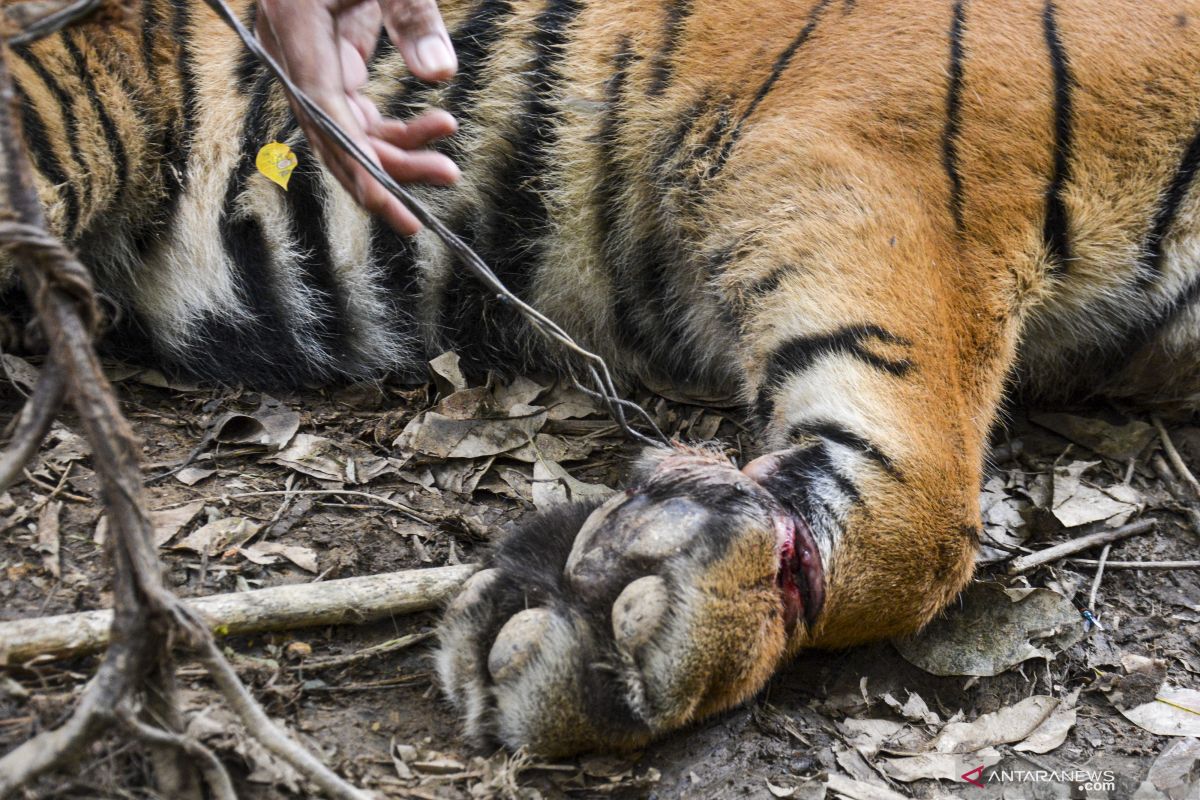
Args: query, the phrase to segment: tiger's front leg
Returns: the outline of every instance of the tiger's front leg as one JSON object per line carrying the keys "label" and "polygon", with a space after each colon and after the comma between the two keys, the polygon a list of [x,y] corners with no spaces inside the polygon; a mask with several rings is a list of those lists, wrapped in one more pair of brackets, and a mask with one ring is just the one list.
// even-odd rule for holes
{"label": "tiger's front leg", "polygon": [[[893,215],[879,208],[892,189],[881,185],[873,214],[852,216],[850,236],[828,229],[829,212],[774,230],[729,265],[720,277],[722,300],[737,332],[745,390],[762,423],[761,455],[740,470],[719,454],[683,448],[649,455],[632,487],[598,507],[572,507],[544,517],[512,536],[451,606],[440,630],[439,674],[450,699],[464,715],[469,735],[551,755],[632,746],[740,702],[757,692],[786,656],[805,646],[839,647],[914,631],[936,614],[966,583],[974,565],[982,452],[1011,350],[1006,325],[983,284],[972,285],[969,269],[956,263],[953,240],[901,202]],[[801,249],[803,261],[779,261]]]}

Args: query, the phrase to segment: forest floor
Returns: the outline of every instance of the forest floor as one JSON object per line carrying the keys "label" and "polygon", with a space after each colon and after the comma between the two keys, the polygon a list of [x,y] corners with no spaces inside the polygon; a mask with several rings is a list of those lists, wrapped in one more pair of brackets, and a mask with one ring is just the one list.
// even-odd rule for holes
{"label": "forest floor", "polygon": [[[263,704],[345,776],[390,798],[470,797],[1119,798],[1195,800],[1200,790],[1200,570],[1106,568],[1091,604],[1098,626],[1085,620],[1096,566],[1062,559],[1015,577],[1008,574],[1010,560],[1079,535],[1146,517],[1158,520],[1156,528],[1113,545],[1111,562],[1200,559],[1200,539],[1188,511],[1198,499],[1177,467],[1162,459],[1163,438],[1148,418],[1107,410],[1016,411],[997,443],[984,491],[986,545],[974,585],[934,628],[915,640],[802,656],[777,675],[758,699],[626,757],[596,755],[560,762],[471,749],[432,680],[429,648],[436,612],[399,616],[382,622],[225,639],[222,643]],[[503,530],[537,507],[618,488],[634,446],[582,394],[524,377],[509,385],[467,387],[446,358],[435,383],[417,389],[377,384],[276,396],[173,384],[156,373],[114,365],[110,372],[143,448],[147,477],[190,465],[149,485],[169,586],[186,597],[473,561]],[[73,419],[65,417],[23,481],[0,499],[0,621],[105,607],[109,582],[95,475]],[[235,776],[243,799],[313,796],[293,772],[245,737],[197,666],[179,666],[192,732],[218,751]],[[93,657],[0,665],[0,753],[62,720],[98,661]],[[77,770],[45,777],[27,796],[43,798],[152,798],[143,752],[117,736],[98,741]],[[748,437],[743,409],[714,398],[703,402],[642,396],[664,430],[685,440],[721,440],[736,458]],[[449,458],[420,430],[421,415],[434,408],[464,431]],[[1200,425],[1175,423],[1168,436],[1186,464],[1200,465]],[[29,384],[34,367],[5,355],[5,367],[18,386]],[[0,425],[19,409],[20,393],[6,385]],[[387,500],[411,506],[426,522],[400,514]]]}

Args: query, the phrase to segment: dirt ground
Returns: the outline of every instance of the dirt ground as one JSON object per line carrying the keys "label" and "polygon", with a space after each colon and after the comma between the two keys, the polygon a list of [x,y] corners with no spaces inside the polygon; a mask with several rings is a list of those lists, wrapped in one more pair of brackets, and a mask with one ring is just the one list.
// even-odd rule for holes
{"label": "dirt ground", "polygon": [[[1107,557],[1115,562],[1200,559],[1200,537],[1191,525],[1186,477],[1163,467],[1161,438],[1146,419],[1104,409],[1047,415],[1018,410],[1000,439],[984,496],[990,549],[977,578],[1011,588],[1046,587],[1072,613],[1054,632],[1035,633],[1029,641],[1041,655],[981,678],[961,669],[940,677],[909,662],[914,643],[807,654],[785,668],[755,701],[627,757],[595,756],[559,763],[473,750],[460,740],[455,719],[432,683],[427,638],[437,619],[432,611],[369,624],[228,639],[223,642],[262,703],[344,775],[389,797],[735,797],[1200,798],[1200,757],[1194,736],[1156,736],[1118,711],[1135,675],[1150,676],[1149,703],[1162,686],[1200,690],[1200,571],[1107,569],[1093,605],[1102,627],[1083,632],[1094,567],[1060,560],[1016,578],[1005,575],[1009,560],[1085,532],[1144,517],[1160,520],[1155,530],[1117,542]],[[124,408],[143,443],[146,476],[169,472],[200,451],[186,471],[151,482],[152,508],[162,512],[163,560],[170,587],[187,597],[472,561],[502,529],[539,505],[620,485],[623,462],[634,450],[608,421],[576,396],[529,380],[514,389],[466,389],[449,369],[436,387],[373,385],[268,398],[256,393],[168,385],[159,375],[113,366]],[[47,443],[34,470],[0,501],[0,621],[105,607],[108,581],[94,473],[68,416]],[[194,733],[220,753],[245,799],[312,796],[291,772],[244,738],[197,667],[183,663],[181,673]],[[97,662],[89,658],[0,666],[0,753],[60,721]],[[459,419],[514,418],[548,406],[531,456],[528,447],[487,455],[477,448],[445,462],[405,447],[424,448],[414,417],[453,392]],[[1041,697],[1061,711],[1066,740],[1045,750],[1018,721],[999,717],[985,748],[959,748],[955,770],[987,763],[978,788],[954,774],[933,780],[939,768],[910,758],[952,726]],[[144,754],[117,734],[96,743],[79,769],[44,778],[29,798],[152,798]],[[722,404],[699,405],[642,396],[667,431],[687,439],[718,437],[736,454],[747,435],[742,411]],[[1168,428],[1184,462],[1200,466],[1200,426],[1176,422]],[[993,646],[987,621],[959,654],[975,656]],[[6,385],[0,424],[19,409],[19,392]],[[407,517],[373,498],[391,499],[416,509],[429,523]],[[382,643],[387,646],[348,663],[326,663]],[[1080,775],[1031,775],[1036,771],[1097,773],[1096,786]]]}

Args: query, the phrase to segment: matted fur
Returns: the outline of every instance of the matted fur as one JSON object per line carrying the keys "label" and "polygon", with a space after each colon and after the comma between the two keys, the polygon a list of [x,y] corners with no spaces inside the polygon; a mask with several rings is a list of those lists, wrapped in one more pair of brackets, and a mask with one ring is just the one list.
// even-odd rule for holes
{"label": "matted fur", "polygon": [[[799,626],[786,647],[843,645],[912,631],[933,617],[969,579],[979,523],[978,491],[986,442],[1007,385],[1046,396],[1106,395],[1186,411],[1197,406],[1200,273],[1200,204],[1192,185],[1200,154],[1200,3],[1162,0],[729,0],[453,0],[441,4],[462,62],[455,82],[436,88],[413,80],[386,41],[373,61],[369,93],[387,113],[404,116],[439,105],[458,116],[462,130],[445,147],[464,168],[459,187],[419,192],[519,293],[629,375],[740,391],[762,425],[761,450],[781,453],[774,491],[810,523],[825,567],[827,602],[812,626]],[[228,382],[281,383],[415,372],[429,355],[454,346],[475,369],[545,363],[544,345],[426,233],[407,241],[365,218],[315,162],[277,89],[208,10],[192,0],[141,0],[127,29],[82,27],[15,51],[13,66],[47,217],[94,267],[100,287],[124,311],[113,345],[179,370]],[[254,154],[272,138],[293,144],[302,162],[286,194],[253,170]],[[757,665],[705,712],[746,697],[770,671]],[[477,693],[465,704],[482,729],[507,729]],[[542,666],[569,684],[578,676],[550,657]]]}

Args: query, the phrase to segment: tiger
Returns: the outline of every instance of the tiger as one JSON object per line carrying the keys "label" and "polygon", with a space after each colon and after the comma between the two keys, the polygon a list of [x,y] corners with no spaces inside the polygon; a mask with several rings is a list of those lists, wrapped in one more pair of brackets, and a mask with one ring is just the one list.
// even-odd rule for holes
{"label": "tiger", "polygon": [[[432,85],[413,78],[385,37],[371,61],[367,94],[387,115],[405,119],[433,107],[449,110],[460,129],[441,146],[463,169],[457,185],[413,191],[491,266],[504,283],[618,368],[622,381],[738,394],[755,431],[754,459],[737,465],[717,446],[692,443],[652,449],[636,463],[629,486],[605,501],[551,508],[508,534],[444,612],[435,656],[437,676],[468,738],[551,755],[633,748],[752,698],[792,654],[912,634],[940,613],[971,579],[981,534],[980,491],[990,440],[1009,398],[1108,398],[1127,406],[1191,413],[1200,397],[1200,199],[1193,187],[1200,158],[1200,3],[1183,0],[447,0],[441,5],[461,64],[454,80]],[[453,348],[470,371],[560,369],[565,358],[428,231],[408,239],[363,213],[316,160],[276,82],[205,6],[192,0],[132,0],[124,25],[86,24],[10,51],[22,126],[49,226],[84,258],[111,310],[108,349],[198,379],[263,387],[395,377],[423,381],[427,358]],[[290,145],[298,161],[286,191],[255,171],[255,152],[272,140]],[[235,11],[252,26],[255,8],[241,1]]]}

